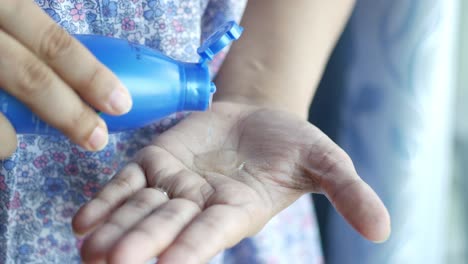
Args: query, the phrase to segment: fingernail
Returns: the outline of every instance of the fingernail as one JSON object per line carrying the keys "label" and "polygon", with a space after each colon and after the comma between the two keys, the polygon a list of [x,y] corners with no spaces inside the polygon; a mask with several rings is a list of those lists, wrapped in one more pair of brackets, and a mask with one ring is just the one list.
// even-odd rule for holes
{"label": "fingernail", "polygon": [[118,89],[114,89],[110,96],[109,101],[111,107],[115,112],[119,114],[123,114],[129,112],[132,106],[132,101],[129,95],[123,91],[122,90],[121,88],[116,88]]}
{"label": "fingernail", "polygon": [[99,126],[97,126],[93,131],[90,136],[88,140],[88,143],[93,150],[100,150],[104,148],[107,143],[108,138],[105,129]]}

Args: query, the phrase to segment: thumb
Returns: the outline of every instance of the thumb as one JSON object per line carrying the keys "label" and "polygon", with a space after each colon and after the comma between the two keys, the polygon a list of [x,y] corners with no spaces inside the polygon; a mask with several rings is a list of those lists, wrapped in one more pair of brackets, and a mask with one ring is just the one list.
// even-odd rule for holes
{"label": "thumb", "polygon": [[1,112],[0,115],[0,160],[8,157],[12,155],[16,148],[17,144],[17,140],[15,131],[11,124],[5,117]]}
{"label": "thumb", "polygon": [[309,154],[309,162],[321,176],[320,183],[321,190],[327,197],[336,209],[346,220],[351,225],[365,238],[374,242],[384,242],[390,235],[390,216],[382,201],[369,185],[364,182],[358,175],[349,156],[329,138],[324,136],[313,148]]}
{"label": "thumb", "polygon": [[384,205],[375,192],[364,182],[360,178],[333,185],[325,189],[325,193],[338,212],[363,236],[369,240],[378,243],[386,241],[390,235],[391,230],[390,223],[390,217],[388,212]]}

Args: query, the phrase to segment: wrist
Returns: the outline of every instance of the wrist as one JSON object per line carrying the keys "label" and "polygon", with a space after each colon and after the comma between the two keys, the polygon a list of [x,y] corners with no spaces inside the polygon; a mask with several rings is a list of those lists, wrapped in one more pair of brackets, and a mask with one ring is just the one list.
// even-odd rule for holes
{"label": "wrist", "polygon": [[243,94],[239,92],[226,92],[225,90],[221,90],[215,94],[213,102],[226,102],[235,103],[259,107],[280,110],[292,113],[306,120],[308,117],[310,102],[310,100],[304,100],[304,97],[300,100],[296,100],[297,98],[285,96],[279,97],[269,95],[265,95],[250,93]]}

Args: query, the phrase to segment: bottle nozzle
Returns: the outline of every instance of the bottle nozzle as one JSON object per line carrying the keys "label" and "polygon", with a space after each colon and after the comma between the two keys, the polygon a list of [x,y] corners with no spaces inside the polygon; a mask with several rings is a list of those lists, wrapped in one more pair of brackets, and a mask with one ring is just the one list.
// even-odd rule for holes
{"label": "bottle nozzle", "polygon": [[213,94],[215,93],[217,88],[216,87],[215,83],[213,82],[211,82],[210,87],[210,93]]}

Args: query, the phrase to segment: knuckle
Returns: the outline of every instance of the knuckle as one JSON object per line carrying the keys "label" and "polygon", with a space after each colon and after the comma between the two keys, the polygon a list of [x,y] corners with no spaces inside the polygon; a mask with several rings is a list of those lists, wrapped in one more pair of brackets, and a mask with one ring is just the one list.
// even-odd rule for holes
{"label": "knuckle", "polygon": [[45,31],[39,43],[39,55],[47,60],[53,60],[57,58],[62,56],[63,54],[67,53],[72,45],[73,41],[72,37],[63,29],[59,26],[55,24],[51,24]]}
{"label": "knuckle", "polygon": [[94,118],[94,114],[88,107],[84,107],[84,105],[71,119],[71,124],[72,126],[76,126],[76,124],[84,123],[85,122],[89,122],[93,120]]}
{"label": "knuckle", "polygon": [[201,222],[206,229],[209,230],[210,230],[215,233],[223,233],[223,229],[222,231],[219,223],[216,219],[205,217],[207,218],[204,218],[202,222]]}
{"label": "knuckle", "polygon": [[335,156],[333,152],[325,152],[322,157],[321,159],[320,166],[322,174],[323,177],[327,176],[327,175],[335,170],[337,165],[340,163],[340,160]]}
{"label": "knuckle", "polygon": [[160,243],[158,242],[160,241],[156,239],[157,237],[154,231],[155,230],[151,228],[147,228],[146,226],[140,224],[135,227],[134,228],[131,232],[135,235],[137,235],[141,237],[143,237],[152,244]]}
{"label": "knuckle", "polygon": [[131,203],[132,207],[137,209],[141,211],[148,211],[152,209],[152,204],[150,200],[146,198],[139,198],[131,201]]}
{"label": "knuckle", "polygon": [[154,194],[151,190],[147,190],[149,191],[144,191],[137,195],[134,199],[130,200],[132,207],[139,209],[143,211],[147,211],[152,210],[155,203]]}
{"label": "knuckle", "polygon": [[168,212],[165,208],[165,210],[160,210],[160,209],[156,211],[157,213],[157,215],[160,221],[165,224],[166,223],[172,223],[175,221],[173,220],[174,214],[172,212]]}
{"label": "knuckle", "polygon": [[102,90],[102,88],[109,88],[107,87],[96,87],[100,84],[103,83],[102,81],[106,74],[106,68],[103,67],[105,66],[99,65],[95,67],[94,68],[88,78],[85,78],[83,85],[81,88],[83,93],[94,93],[97,91]]}
{"label": "knuckle", "polygon": [[353,166],[353,163],[349,155],[342,149],[338,147],[335,153],[336,157],[336,165],[341,164],[339,165],[347,166],[345,167]]}
{"label": "knuckle", "polygon": [[351,179],[336,187],[336,189],[329,194],[330,200],[330,201],[334,202],[338,199],[339,195],[345,193],[345,189],[346,190],[357,184],[359,184],[362,182],[358,179]]}
{"label": "knuckle", "polygon": [[[98,195],[91,201],[99,203],[105,208],[113,208],[113,204],[115,204],[109,198],[103,195]],[[88,212],[91,214],[95,214],[95,212]]]}
{"label": "knuckle", "polygon": [[18,87],[21,94],[27,95],[33,98],[46,89],[52,85],[52,74],[44,65],[37,61],[33,60],[26,60],[20,68],[18,75]]}
{"label": "knuckle", "polygon": [[136,160],[144,160],[144,158],[148,156],[152,156],[156,153],[158,153],[158,147],[153,145],[151,145],[146,147],[145,147],[138,152],[135,157]]}
{"label": "knuckle", "polygon": [[178,241],[179,247],[182,247],[184,250],[185,254],[187,257],[187,258],[195,260],[193,263],[204,263],[204,261],[202,261],[202,257],[200,255],[200,245],[197,246],[194,242],[184,237]]}
{"label": "knuckle", "polygon": [[120,193],[131,194],[136,192],[129,180],[128,181],[127,177],[117,177],[119,178],[115,178],[112,182],[112,184],[115,188],[113,189],[117,189],[115,191]]}
{"label": "knuckle", "polygon": [[97,126],[98,122],[97,117],[95,117],[95,112],[88,107],[83,104],[82,105],[79,110],[72,112],[70,116],[61,123],[59,128],[67,134],[70,135],[76,135],[76,138],[80,140],[87,140],[91,133],[93,129]]}
{"label": "knuckle", "polygon": [[184,199],[178,199],[179,206],[179,210],[191,211],[196,213],[200,213],[203,209],[203,208],[199,206],[196,202],[190,200]]}
{"label": "knuckle", "polygon": [[321,177],[325,177],[329,175],[334,173],[341,168],[347,167],[348,168],[353,166],[352,160],[344,150],[337,146],[330,146],[327,150],[321,153],[318,153],[315,151],[310,152],[309,157],[309,162],[315,163],[315,159],[319,157],[318,161],[319,161],[317,165],[318,171]]}
{"label": "knuckle", "polygon": [[102,230],[106,231],[113,230],[125,230],[126,228],[122,222],[118,219],[114,217],[111,217],[108,222],[105,223],[105,227],[108,229],[106,230],[103,228],[102,227],[101,231],[103,234]]}
{"label": "knuckle", "polygon": [[175,223],[179,224],[184,225],[191,221],[193,215],[200,213],[201,211],[197,204],[189,200],[176,198],[168,202],[172,206],[165,206],[157,211],[157,215],[160,220],[164,223]]}
{"label": "knuckle", "polygon": [[158,216],[163,222],[168,223],[183,223],[185,222],[179,211],[173,208],[169,207],[165,207],[164,209],[158,211]]}
{"label": "knuckle", "polygon": [[152,145],[145,147],[138,152],[135,156],[134,159],[142,168],[145,172],[145,173],[149,175],[151,174],[149,170],[151,164],[152,164],[161,159],[163,153],[159,147]]}

